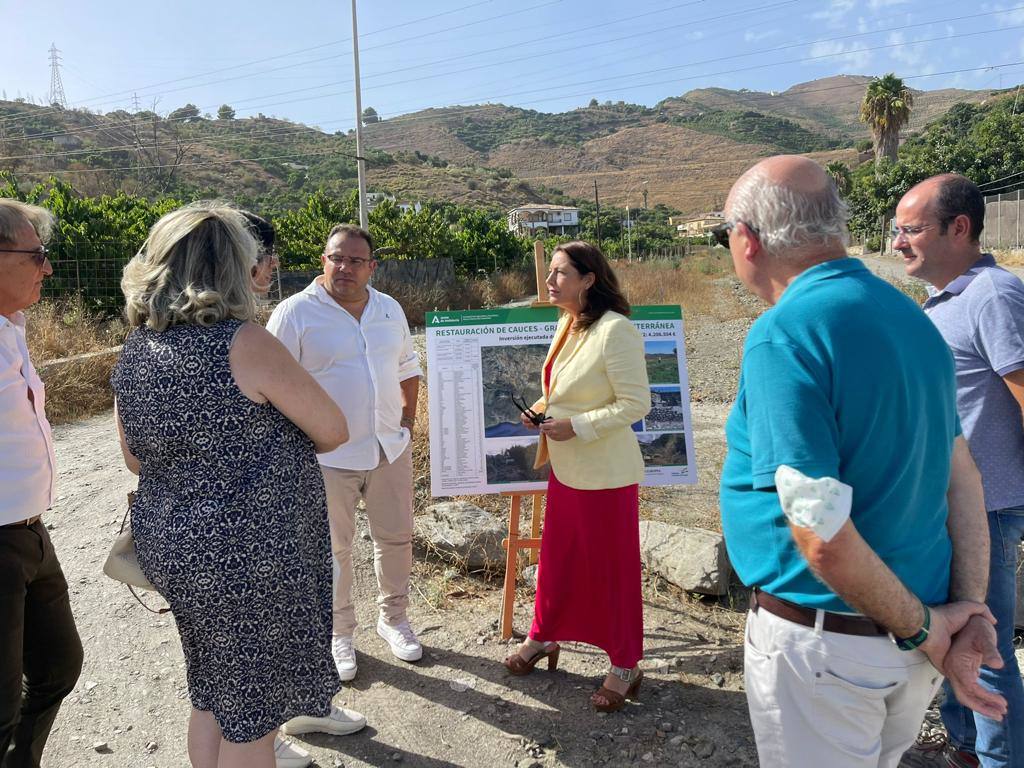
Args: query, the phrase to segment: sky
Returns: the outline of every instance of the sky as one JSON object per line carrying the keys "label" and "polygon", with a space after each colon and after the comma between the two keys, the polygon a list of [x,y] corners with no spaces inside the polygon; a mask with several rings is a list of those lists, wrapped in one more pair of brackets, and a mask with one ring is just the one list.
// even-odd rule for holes
{"label": "sky", "polygon": [[[566,111],[586,105],[592,98],[650,105],[702,86],[779,92],[798,83],[838,74],[880,75],[893,71],[914,88],[1008,88],[1024,81],[1024,0],[995,3],[936,0],[769,0],[713,1],[503,0],[358,0],[362,106],[374,108],[384,119],[430,107],[500,103],[546,112]],[[355,122],[351,2],[318,0],[179,0],[171,4],[118,0],[90,3],[49,0],[0,0],[6,30],[0,87],[9,100],[20,96],[44,103],[50,87],[49,47],[57,45],[67,105],[99,111],[153,107],[162,114],[189,102],[212,114],[225,102],[241,117],[261,113],[321,127],[325,132],[348,131]]]}

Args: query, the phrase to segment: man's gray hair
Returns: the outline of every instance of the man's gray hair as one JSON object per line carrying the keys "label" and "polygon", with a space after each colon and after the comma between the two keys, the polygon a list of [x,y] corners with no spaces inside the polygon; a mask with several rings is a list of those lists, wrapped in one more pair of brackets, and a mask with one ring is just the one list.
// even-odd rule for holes
{"label": "man's gray hair", "polygon": [[823,189],[810,192],[798,191],[774,182],[762,170],[755,170],[740,180],[733,191],[729,215],[733,221],[742,221],[757,231],[762,247],[774,257],[784,259],[791,254],[798,255],[809,246],[846,246],[849,238],[847,226],[848,209],[830,178]]}
{"label": "man's gray hair", "polygon": [[41,242],[46,243],[49,238],[55,222],[54,215],[44,208],[8,198],[0,198],[0,244],[9,245],[16,241],[20,230],[26,223],[33,227]]}

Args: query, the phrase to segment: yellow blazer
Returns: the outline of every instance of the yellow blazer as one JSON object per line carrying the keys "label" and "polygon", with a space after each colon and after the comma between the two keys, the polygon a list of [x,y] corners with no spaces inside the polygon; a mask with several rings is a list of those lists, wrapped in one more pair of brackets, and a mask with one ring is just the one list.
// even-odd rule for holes
{"label": "yellow blazer", "polygon": [[[641,482],[644,477],[644,466],[636,435],[630,426],[650,412],[651,403],[642,335],[628,319],[615,311],[608,311],[586,331],[571,350],[562,350],[553,363],[550,382],[533,408],[553,418],[570,418],[576,436],[568,441],[553,441],[541,435],[535,464],[537,468],[550,460],[554,472],[560,482],[573,488],[587,490],[617,488]],[[570,328],[571,318],[565,313],[560,321],[545,363],[545,368]]]}

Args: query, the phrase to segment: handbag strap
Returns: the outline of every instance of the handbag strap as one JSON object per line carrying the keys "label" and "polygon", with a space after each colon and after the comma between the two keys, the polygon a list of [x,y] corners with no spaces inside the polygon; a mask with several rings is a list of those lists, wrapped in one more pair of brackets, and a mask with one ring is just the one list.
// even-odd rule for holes
{"label": "handbag strap", "polygon": [[[145,603],[138,594],[133,586],[125,584],[126,587],[139,604],[148,611],[155,614],[160,615],[167,613],[171,611],[170,607],[155,609]],[[127,524],[131,511],[131,507],[134,502],[136,496],[136,492],[128,492],[128,507],[123,518],[119,533],[123,533]]]}

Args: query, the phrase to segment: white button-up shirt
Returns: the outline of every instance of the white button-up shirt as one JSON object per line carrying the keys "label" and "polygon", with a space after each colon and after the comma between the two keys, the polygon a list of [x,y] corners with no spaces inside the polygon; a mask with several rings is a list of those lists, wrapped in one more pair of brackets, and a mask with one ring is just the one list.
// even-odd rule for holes
{"label": "white button-up shirt", "polygon": [[49,422],[46,418],[44,386],[30,360],[25,338],[25,317],[20,311],[9,318],[0,314],[0,525],[18,522],[43,513],[51,506],[56,465]]}
{"label": "white button-up shirt", "polygon": [[389,463],[394,461],[410,443],[410,431],[400,425],[402,413],[401,381],[423,375],[404,312],[395,299],[370,287],[367,305],[358,321],[332,298],[317,280],[304,290],[279,304],[268,321],[267,329],[281,341],[339,405],[348,422],[349,440],[337,449],[318,456],[322,465],[340,469],[367,470],[378,467],[382,447]]}

